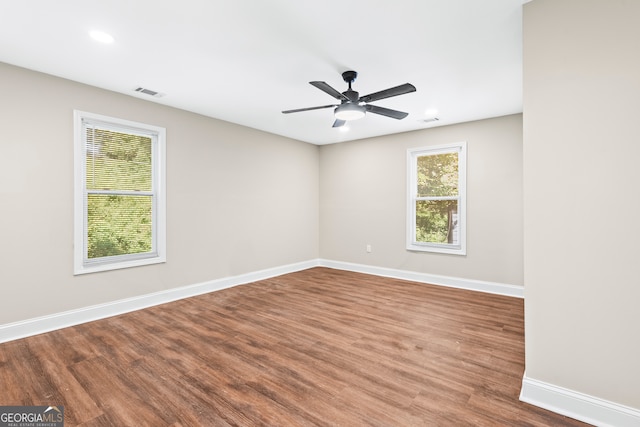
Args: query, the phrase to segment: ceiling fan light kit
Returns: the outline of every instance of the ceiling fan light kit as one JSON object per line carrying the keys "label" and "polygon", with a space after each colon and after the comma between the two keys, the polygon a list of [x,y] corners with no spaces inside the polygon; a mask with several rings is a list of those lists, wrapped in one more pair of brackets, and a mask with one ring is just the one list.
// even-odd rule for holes
{"label": "ceiling fan light kit", "polygon": [[358,92],[352,89],[352,84],[357,76],[357,72],[349,70],[342,73],[343,80],[348,83],[348,87],[347,91],[341,93],[326,83],[321,81],[313,81],[309,83],[323,91],[341,102],[340,104],[333,104],[321,106],[281,111],[285,114],[335,107],[334,114],[336,119],[332,127],[341,127],[348,121],[356,120],[363,117],[369,112],[400,120],[406,117],[408,113],[368,104],[371,102],[416,91],[415,87],[408,83],[360,97]]}
{"label": "ceiling fan light kit", "polygon": [[359,119],[364,117],[366,113],[365,107],[361,105],[352,103],[344,103],[334,109],[334,114],[337,119],[346,121],[350,121]]}

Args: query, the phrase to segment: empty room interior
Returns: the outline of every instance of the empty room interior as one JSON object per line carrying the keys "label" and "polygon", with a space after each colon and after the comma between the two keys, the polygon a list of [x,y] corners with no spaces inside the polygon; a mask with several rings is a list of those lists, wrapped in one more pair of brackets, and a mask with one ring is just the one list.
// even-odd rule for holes
{"label": "empty room interior", "polygon": [[19,2],[0,0],[0,290],[0,407],[56,407],[68,426],[373,425],[377,426],[554,425],[640,426],[640,292],[638,196],[640,145],[640,2],[629,0],[470,0],[328,1],[312,6],[291,0],[233,2],[192,0],[176,3],[71,0]]}

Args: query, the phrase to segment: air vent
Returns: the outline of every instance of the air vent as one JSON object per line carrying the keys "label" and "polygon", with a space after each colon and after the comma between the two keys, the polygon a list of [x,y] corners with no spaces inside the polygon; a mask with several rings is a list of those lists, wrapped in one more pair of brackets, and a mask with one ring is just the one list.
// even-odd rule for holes
{"label": "air vent", "polygon": [[439,121],[439,118],[435,117],[431,118],[429,118],[421,120],[420,121],[425,123],[429,123]]}
{"label": "air vent", "polygon": [[164,95],[156,91],[151,90],[146,88],[140,87],[139,87],[135,89],[135,91],[141,93],[155,97],[161,97]]}

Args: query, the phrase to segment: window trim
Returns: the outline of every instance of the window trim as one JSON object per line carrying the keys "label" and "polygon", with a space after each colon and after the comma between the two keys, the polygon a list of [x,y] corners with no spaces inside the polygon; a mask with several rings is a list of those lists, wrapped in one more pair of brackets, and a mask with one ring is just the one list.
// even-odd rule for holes
{"label": "window trim", "polygon": [[[467,222],[466,218],[467,210],[466,203],[467,145],[466,141],[454,143],[407,149],[407,200],[406,249],[410,251],[427,252],[460,255],[466,255],[466,234]],[[458,231],[459,245],[421,242],[416,242],[416,212],[417,190],[417,160],[419,156],[458,152],[458,224]]]}
{"label": "window trim", "polygon": [[[166,129],[161,127],[146,124],[82,111],[74,110],[74,275],[127,268],[166,262]],[[86,177],[86,168],[83,126],[84,122],[103,125],[115,130],[154,136],[152,151],[152,191],[153,195],[152,220],[153,227],[152,238],[152,252],[104,257],[97,260],[87,260],[87,234]]]}

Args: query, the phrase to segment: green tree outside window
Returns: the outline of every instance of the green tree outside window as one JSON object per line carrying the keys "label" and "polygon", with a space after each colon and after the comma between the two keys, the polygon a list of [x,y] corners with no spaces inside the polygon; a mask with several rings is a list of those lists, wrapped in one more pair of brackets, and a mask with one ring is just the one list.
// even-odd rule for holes
{"label": "green tree outside window", "polygon": [[457,244],[456,230],[458,209],[458,153],[444,153],[424,155],[417,158],[417,184],[416,217],[416,242]]}

